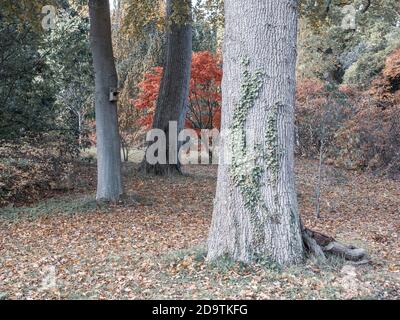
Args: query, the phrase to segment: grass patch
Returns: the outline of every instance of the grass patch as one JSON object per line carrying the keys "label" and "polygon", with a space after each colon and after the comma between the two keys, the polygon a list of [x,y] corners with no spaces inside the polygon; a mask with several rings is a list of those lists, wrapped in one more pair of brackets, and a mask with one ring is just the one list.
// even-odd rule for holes
{"label": "grass patch", "polygon": [[94,197],[88,196],[81,197],[66,197],[54,198],[42,201],[32,206],[15,207],[11,206],[0,208],[0,219],[9,219],[13,220],[26,219],[33,219],[42,216],[57,214],[74,215],[72,214],[90,212],[96,210],[96,201]]}
{"label": "grass patch", "polygon": [[[214,299],[220,297],[236,299],[340,299],[347,296],[346,290],[342,287],[341,280],[344,276],[340,270],[346,262],[342,259],[337,257],[329,257],[324,263],[310,259],[306,259],[303,264],[287,267],[280,266],[267,259],[259,259],[252,264],[237,262],[225,256],[211,262],[206,261],[206,246],[197,246],[192,248],[170,252],[162,255],[160,261],[150,273],[157,278],[157,283],[150,294],[150,298],[160,298],[159,293],[184,299],[190,299],[194,297],[201,299]],[[363,288],[367,282],[365,271],[358,271],[359,275],[356,281],[360,286],[360,292],[351,293],[350,299],[378,298],[374,292],[367,292]],[[186,292],[181,288],[187,288]],[[156,293],[158,289],[163,291]]]}

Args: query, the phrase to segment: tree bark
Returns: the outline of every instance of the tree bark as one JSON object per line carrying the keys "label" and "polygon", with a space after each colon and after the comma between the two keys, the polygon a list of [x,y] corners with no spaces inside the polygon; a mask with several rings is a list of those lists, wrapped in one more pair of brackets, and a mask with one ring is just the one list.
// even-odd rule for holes
{"label": "tree bark", "polygon": [[[294,116],[296,47],[297,35],[297,0],[225,0],[224,76],[222,86],[223,103],[222,112],[222,131],[230,133],[222,136],[220,148],[221,152],[215,203],[208,245],[208,259],[212,260],[225,255],[239,261],[250,262],[256,259],[268,259],[283,265],[295,264],[303,260],[304,250],[294,179]],[[227,164],[230,151],[231,159]]]}
{"label": "tree bark", "polygon": [[89,0],[89,11],[91,24],[90,29],[90,37],[95,75],[95,100],[96,122],[97,156],[97,168],[98,172],[97,191],[96,199],[99,201],[117,201],[123,192],[121,170],[120,138],[118,129],[117,102],[110,102],[110,90],[115,90],[118,85],[118,80],[114,60],[111,37],[111,25],[109,0]]}
{"label": "tree bark", "polygon": [[[165,132],[167,140],[167,160],[168,164],[158,164],[151,165],[144,159],[142,166],[145,172],[158,175],[181,173],[181,166],[178,157],[179,143],[176,141],[169,141],[169,121],[176,121],[178,124],[178,134],[184,126],[188,104],[192,51],[192,46],[191,7],[191,0],[167,0],[167,45],[166,46],[164,71],[161,83],[152,127],[155,129],[160,129]],[[174,163],[168,162],[170,159],[175,159]],[[173,149],[175,142],[178,147]],[[183,9],[176,12],[176,8]],[[177,21],[177,14],[179,17]]]}

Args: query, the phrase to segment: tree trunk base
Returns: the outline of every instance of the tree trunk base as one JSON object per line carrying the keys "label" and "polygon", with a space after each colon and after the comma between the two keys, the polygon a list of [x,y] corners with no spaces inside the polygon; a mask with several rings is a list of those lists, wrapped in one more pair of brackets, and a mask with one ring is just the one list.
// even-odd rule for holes
{"label": "tree trunk base", "polygon": [[162,164],[164,165],[158,164],[152,165],[148,163],[144,160],[141,164],[139,170],[143,173],[151,175],[162,176],[177,175],[181,175],[183,174],[182,169],[180,164]]}
{"label": "tree trunk base", "polygon": [[322,260],[322,261],[326,261],[328,255],[333,255],[341,257],[348,261],[350,261],[355,264],[361,264],[368,263],[369,259],[365,250],[361,248],[358,248],[352,245],[345,245],[337,241],[333,238],[306,228],[304,228],[302,232],[303,241],[307,250],[313,255]]}

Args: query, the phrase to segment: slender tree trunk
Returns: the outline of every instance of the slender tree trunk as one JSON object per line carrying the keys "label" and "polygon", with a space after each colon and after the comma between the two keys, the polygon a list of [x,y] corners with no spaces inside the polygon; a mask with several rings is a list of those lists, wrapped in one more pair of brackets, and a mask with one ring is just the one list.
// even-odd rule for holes
{"label": "slender tree trunk", "polygon": [[239,261],[250,262],[256,259],[269,259],[280,264],[286,265],[300,262],[303,258],[304,251],[294,178],[294,117],[297,22],[297,0],[225,0],[224,74],[222,88],[223,99],[222,120],[222,139],[220,147],[220,161],[216,196],[208,246],[208,259],[212,260],[225,255]]}
{"label": "slender tree trunk", "polygon": [[78,121],[78,140],[79,152],[82,148],[83,142],[83,128],[84,116],[82,111],[78,111],[77,113]]}
{"label": "slender tree trunk", "polygon": [[97,193],[96,197],[98,201],[117,201],[123,192],[122,184],[121,171],[120,137],[118,130],[117,103],[110,101],[110,90],[114,90],[118,87],[118,82],[112,47],[111,34],[111,28],[109,0],[89,0],[89,11],[91,23],[90,32],[90,36],[95,76],[95,100],[96,122],[97,152],[97,162],[98,172]]}
{"label": "slender tree trunk", "polygon": [[322,177],[322,171],[324,159],[324,138],[322,138],[320,144],[320,149],[318,173],[318,180],[316,188],[316,217],[320,219],[321,199]]}
{"label": "slender tree trunk", "polygon": [[[167,140],[167,161],[174,158],[176,163],[160,164],[150,165],[144,158],[143,167],[145,172],[160,175],[179,173],[181,172],[181,168],[178,158],[178,152],[179,148],[173,148],[174,144],[179,145],[176,141],[169,141],[169,121],[178,121],[178,134],[183,128],[187,110],[188,104],[192,51],[192,29],[190,21],[191,17],[191,0],[167,0],[167,7],[166,5],[168,23],[167,32],[167,43],[166,47],[164,71],[160,86],[156,109],[153,121],[153,128],[164,130]],[[179,21],[176,22],[177,16]]]}

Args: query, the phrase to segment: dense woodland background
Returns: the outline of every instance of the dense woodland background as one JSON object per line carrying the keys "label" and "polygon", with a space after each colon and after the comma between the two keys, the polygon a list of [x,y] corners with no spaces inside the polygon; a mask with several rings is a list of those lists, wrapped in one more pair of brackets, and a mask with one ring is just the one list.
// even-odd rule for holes
{"label": "dense woodland background", "polygon": [[[323,265],[312,259],[305,266],[282,270],[279,265],[262,263],[250,266],[226,260],[210,266],[205,261],[205,243],[209,229],[215,191],[217,165],[184,166],[182,175],[157,177],[139,171],[145,148],[145,134],[152,126],[165,65],[168,27],[164,2],[151,0],[113,0],[111,15],[112,44],[119,88],[118,117],[124,187],[127,196],[119,202],[105,207],[96,204],[96,150],[95,89],[88,6],[85,1],[55,0],[58,18],[54,29],[43,30],[41,8],[50,1],[1,1],[0,7],[0,298],[262,298],[399,298],[400,250],[400,8],[398,0],[344,1],[300,0],[296,79],[295,133],[296,181],[301,216],[307,226],[344,241],[355,243],[368,251],[372,262],[358,270],[336,257]],[[188,110],[183,126],[196,130],[221,128],[224,18],[222,0],[205,0],[192,3],[192,54]],[[57,266],[58,286],[51,290],[38,290],[47,265]],[[343,29],[343,6],[353,4],[357,9],[355,29]]]}

